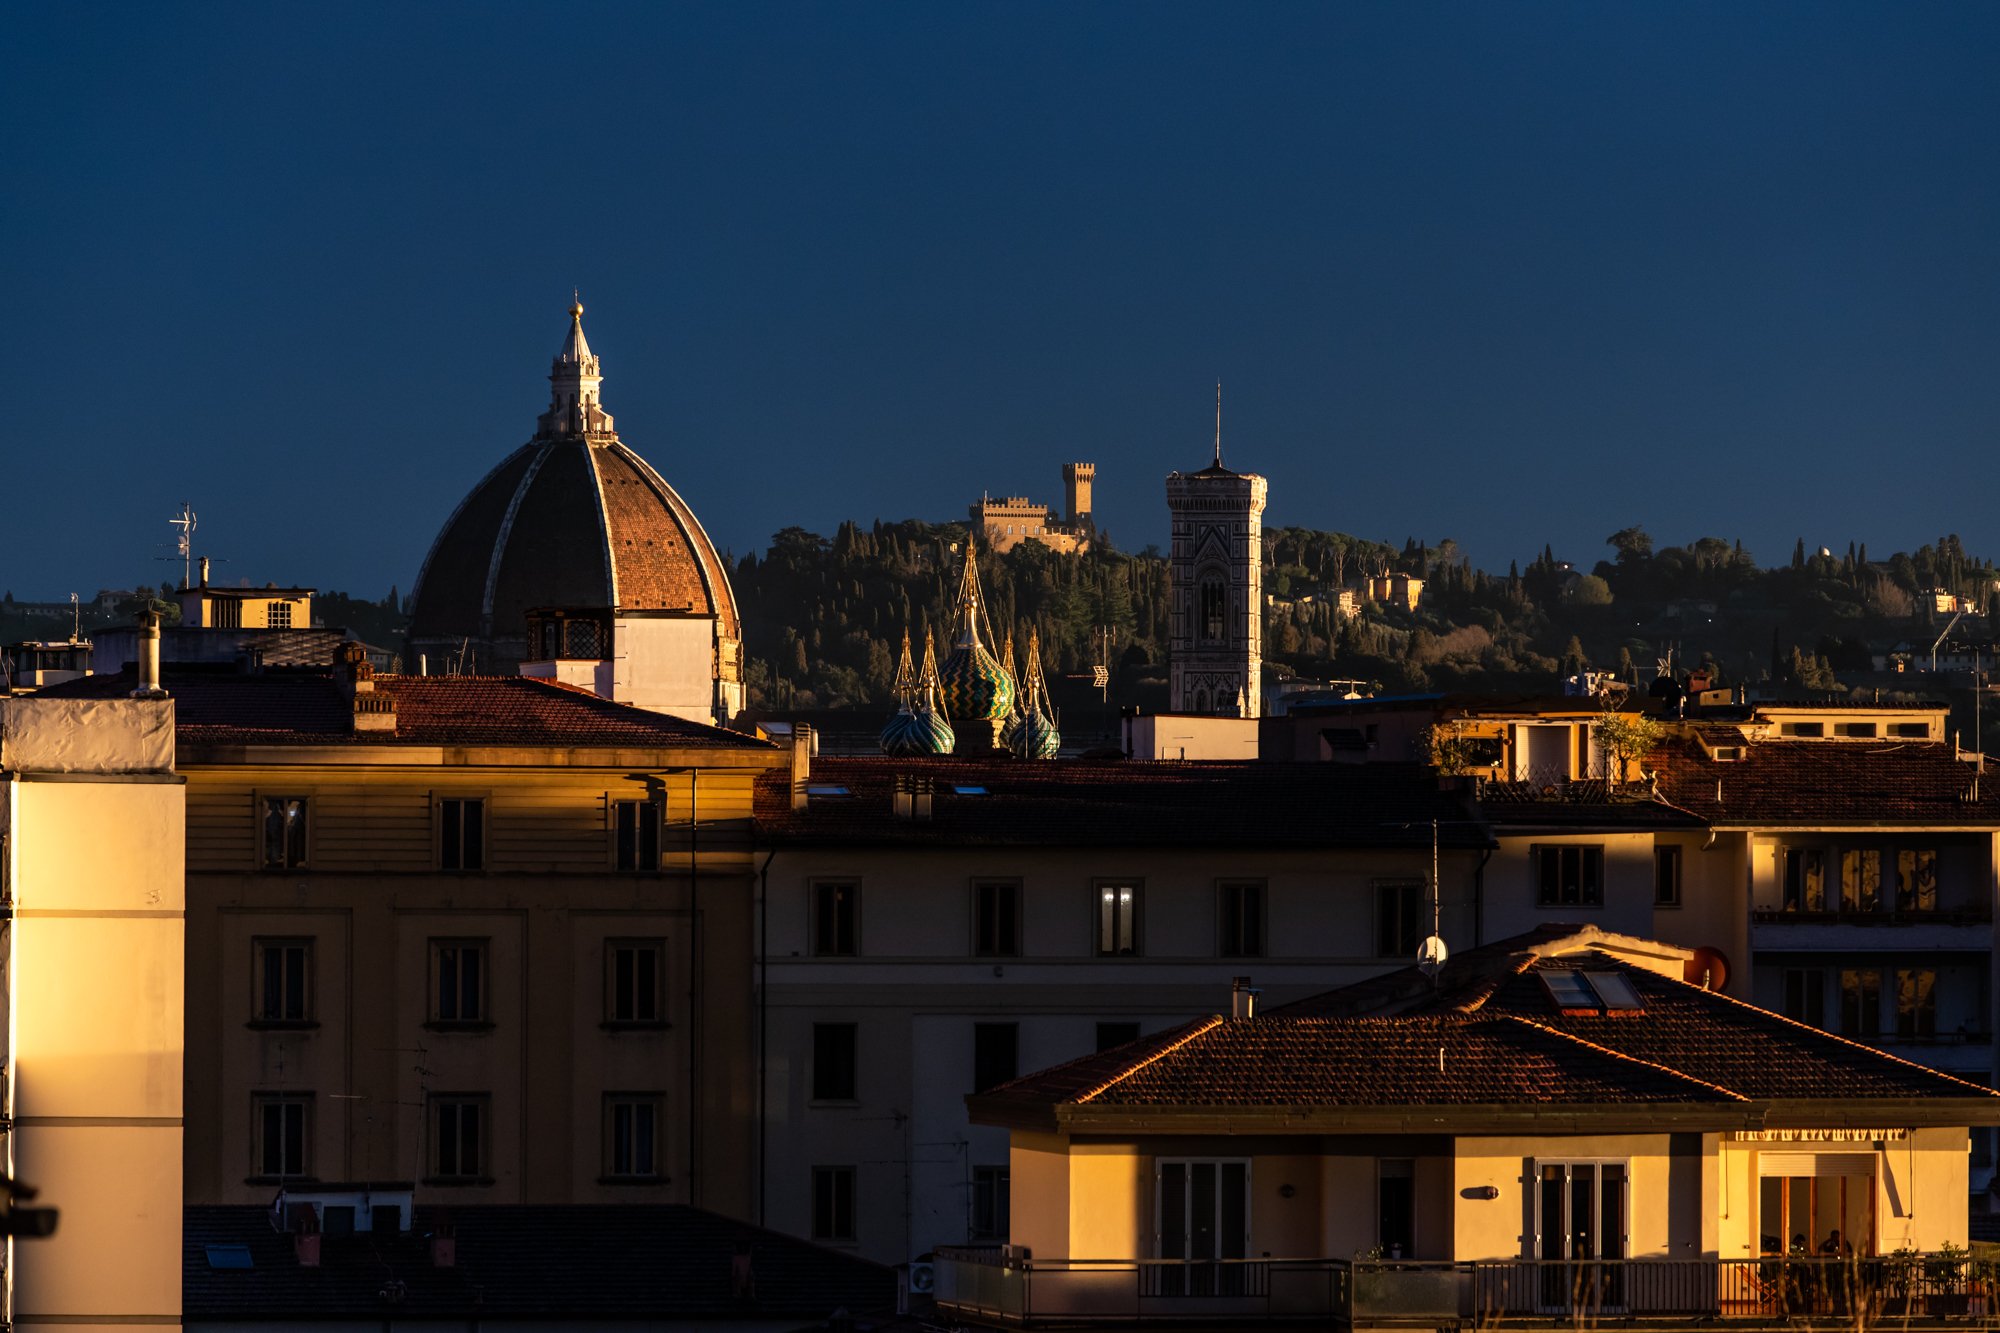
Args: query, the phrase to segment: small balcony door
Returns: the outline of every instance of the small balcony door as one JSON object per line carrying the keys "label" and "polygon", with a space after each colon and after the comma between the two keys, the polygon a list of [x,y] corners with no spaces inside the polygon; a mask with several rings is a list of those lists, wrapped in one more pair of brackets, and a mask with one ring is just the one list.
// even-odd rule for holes
{"label": "small balcony door", "polygon": [[1537,1161],[1536,1220],[1537,1258],[1545,1261],[1540,1267],[1540,1299],[1545,1311],[1619,1311],[1624,1306],[1622,1265],[1591,1261],[1622,1260],[1627,1256],[1628,1170],[1625,1162]]}
{"label": "small balcony door", "polygon": [[1162,1266],[1156,1275],[1161,1287],[1156,1294],[1197,1296],[1242,1294],[1244,1266],[1217,1261],[1242,1260],[1249,1253],[1250,1197],[1250,1162],[1239,1159],[1161,1159],[1155,1165],[1157,1258],[1185,1262],[1186,1268]]}

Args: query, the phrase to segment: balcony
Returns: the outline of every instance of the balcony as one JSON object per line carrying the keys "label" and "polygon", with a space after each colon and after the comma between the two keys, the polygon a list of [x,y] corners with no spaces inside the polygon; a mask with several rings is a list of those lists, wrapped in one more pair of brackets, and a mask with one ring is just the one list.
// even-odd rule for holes
{"label": "balcony", "polygon": [[1967,906],[1927,911],[1857,910],[1806,911],[1767,907],[1754,907],[1751,914],[1751,943],[1755,950],[1985,950],[1992,945],[1992,913],[1986,905]]}
{"label": "balcony", "polygon": [[1906,1328],[1941,1328],[2000,1313],[1992,1277],[1960,1256],[1728,1260],[1486,1261],[1462,1263],[1358,1262],[1325,1258],[1211,1261],[1018,1259],[993,1251],[940,1249],[935,1256],[936,1301],[943,1313],[976,1326],[1015,1329],[1111,1325],[1234,1325],[1299,1323],[1436,1328],[1445,1322],[1487,1327],[1613,1322],[1629,1327],[1685,1327],[1690,1321],[1753,1326],[1824,1319],[1855,1327],[1886,1319]]}

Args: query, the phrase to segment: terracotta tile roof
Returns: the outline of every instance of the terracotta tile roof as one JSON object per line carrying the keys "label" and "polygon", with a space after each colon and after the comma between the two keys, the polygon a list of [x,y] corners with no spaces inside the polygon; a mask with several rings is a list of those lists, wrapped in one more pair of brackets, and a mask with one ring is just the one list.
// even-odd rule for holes
{"label": "terracotta tile roof", "polygon": [[[396,732],[354,732],[350,704],[327,672],[179,668],[165,667],[164,682],[176,704],[177,742],[181,745],[395,745],[477,747],[580,747],[736,749],[777,754],[776,747],[748,736],[612,702],[575,687],[523,677],[376,676],[376,687],[396,701]],[[122,697],[134,686],[131,673],[86,677],[43,692],[56,697]]]}
{"label": "terracotta tile roof", "polygon": [[[1087,1108],[1219,1111],[1459,1107],[1734,1106],[1886,1100],[1943,1102],[1959,1123],[2000,1124],[2000,1094],[1630,963],[1596,944],[1643,948],[1650,944],[1579,927],[1552,926],[1455,956],[1434,986],[1413,968],[1245,1019],[1211,1018],[1016,1080],[970,1099],[975,1120],[1008,1123]],[[1618,973],[1642,1000],[1638,1009],[1561,1009],[1538,973],[1557,969]]]}
{"label": "terracotta tile roof", "polygon": [[1653,798],[1644,784],[1626,784],[1613,790],[1604,780],[1588,780],[1541,787],[1531,783],[1491,782],[1480,785],[1479,808],[1498,833],[1524,829],[1612,829],[1649,830],[1705,827],[1704,821],[1682,810]]}
{"label": "terracotta tile roof", "polygon": [[[813,794],[803,812],[791,809],[789,773],[774,770],[758,780],[756,818],[762,837],[793,844],[1201,845],[1429,847],[1432,818],[1440,820],[1442,845],[1454,849],[1489,847],[1491,842],[1463,794],[1441,790],[1432,769],[1412,764],[1350,766],[1319,763],[1197,763],[855,758],[821,759],[813,761],[808,788],[837,789],[844,794]],[[892,799],[898,780],[927,780],[933,793],[929,820],[896,816]],[[983,794],[960,794],[956,788],[978,788]]]}
{"label": "terracotta tile roof", "polygon": [[1646,767],[1658,776],[1659,799],[1704,820],[1727,826],[2000,825],[2000,780],[1982,782],[1979,800],[1971,799],[1974,767],[1956,759],[1950,743],[1770,740],[1749,743],[1743,760],[1711,761],[1694,739],[1671,738],[1648,755]]}
{"label": "terracotta tile roof", "polygon": [[[894,1304],[895,1275],[880,1265],[687,1206],[479,1206],[450,1208],[448,1219],[456,1240],[456,1266],[433,1267],[427,1237],[445,1211],[419,1206],[410,1232],[321,1237],[321,1266],[300,1266],[291,1236],[273,1231],[263,1206],[191,1206],[184,1209],[183,1288],[186,1317],[208,1321],[330,1319],[382,1320],[387,1311],[381,1293],[391,1280],[401,1285],[395,1318],[699,1321],[706,1328],[746,1320],[820,1321],[842,1306],[855,1316],[883,1311]],[[210,1245],[247,1246],[251,1268],[217,1268],[208,1261]],[[753,1285],[747,1297],[736,1294],[733,1269],[739,1250],[747,1252]]]}

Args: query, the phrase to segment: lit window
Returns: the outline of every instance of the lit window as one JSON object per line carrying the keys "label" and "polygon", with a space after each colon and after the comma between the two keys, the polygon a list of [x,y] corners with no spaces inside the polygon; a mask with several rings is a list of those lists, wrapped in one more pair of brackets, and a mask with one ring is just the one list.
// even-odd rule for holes
{"label": "lit window", "polygon": [[1876,912],[1880,906],[1881,854],[1878,849],[1844,849],[1841,856],[1841,889],[1840,910],[1844,912]]}
{"label": "lit window", "polygon": [[291,603],[286,601],[275,601],[267,604],[267,627],[275,629],[287,629],[292,627],[293,608]]}
{"label": "lit window", "polygon": [[267,796],[262,799],[262,862],[268,868],[295,868],[306,865],[309,802],[304,796]]}
{"label": "lit window", "polygon": [[1099,956],[1130,956],[1138,953],[1138,919],[1140,903],[1140,886],[1127,882],[1099,883],[1098,894],[1096,952]]}

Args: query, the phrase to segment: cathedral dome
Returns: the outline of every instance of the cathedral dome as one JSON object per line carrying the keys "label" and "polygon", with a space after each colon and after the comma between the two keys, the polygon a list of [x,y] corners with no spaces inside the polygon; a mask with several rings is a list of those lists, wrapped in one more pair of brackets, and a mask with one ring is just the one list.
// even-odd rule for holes
{"label": "cathedral dome", "polygon": [[555,656],[612,656],[609,644],[591,654],[529,643],[529,612],[552,609],[603,612],[606,618],[712,621],[718,681],[738,679],[741,625],[723,561],[688,505],[650,464],[619,439],[599,399],[601,361],[584,341],[581,304],[572,307],[570,335],[553,363],[553,400],[533,439],[507,456],[472,489],[439,531],[413,592],[410,632],[411,652],[427,654],[431,671],[512,672],[523,661]]}

